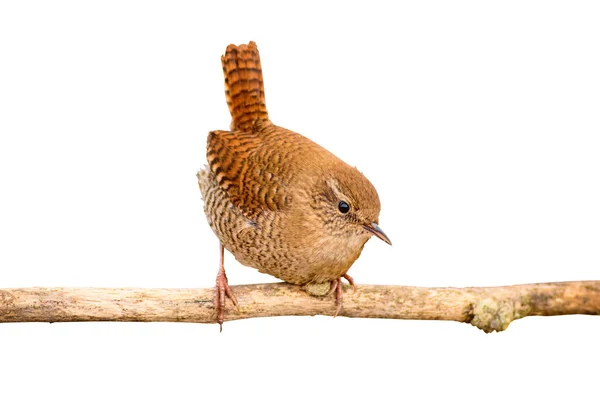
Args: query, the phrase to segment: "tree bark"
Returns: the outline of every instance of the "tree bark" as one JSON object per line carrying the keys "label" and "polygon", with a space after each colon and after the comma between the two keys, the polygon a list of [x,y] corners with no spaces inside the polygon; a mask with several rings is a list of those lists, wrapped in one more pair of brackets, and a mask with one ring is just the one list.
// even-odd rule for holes
{"label": "tree bark", "polygon": [[[577,314],[600,315],[600,281],[579,281],[476,288],[437,288],[367,285],[359,285],[355,293],[348,287],[344,287],[343,307],[340,316],[360,318],[381,318],[427,320],[449,320],[469,323],[487,332],[504,330],[514,320],[528,316],[543,316]],[[216,323],[213,303],[214,289],[68,288],[18,288],[14,289],[0,289],[0,322],[64,322],[89,321],[181,322]],[[231,286],[239,302],[239,309],[235,309],[228,299],[225,320],[261,317],[283,316],[333,315],[336,307],[332,296],[318,297],[309,295],[297,286],[284,283]]]}

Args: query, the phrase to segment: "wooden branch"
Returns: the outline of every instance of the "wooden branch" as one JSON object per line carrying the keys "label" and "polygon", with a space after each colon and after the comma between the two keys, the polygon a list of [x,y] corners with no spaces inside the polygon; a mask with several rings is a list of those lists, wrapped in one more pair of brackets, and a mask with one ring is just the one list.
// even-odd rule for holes
{"label": "wooden branch", "polygon": [[[600,315],[600,281],[580,281],[480,288],[435,288],[392,286],[359,285],[355,293],[346,286],[341,315],[346,317],[433,320],[449,320],[469,323],[487,332],[504,330],[514,320],[528,316],[544,316],[574,314]],[[59,322],[92,321],[186,322],[214,323],[213,289],[57,288],[22,288],[18,289],[0,289],[0,322]],[[259,317],[281,316],[334,315],[335,305],[332,297],[315,297],[309,295],[296,286],[284,283],[232,286],[239,302],[239,310],[234,309],[228,300],[225,318],[229,320]]]}

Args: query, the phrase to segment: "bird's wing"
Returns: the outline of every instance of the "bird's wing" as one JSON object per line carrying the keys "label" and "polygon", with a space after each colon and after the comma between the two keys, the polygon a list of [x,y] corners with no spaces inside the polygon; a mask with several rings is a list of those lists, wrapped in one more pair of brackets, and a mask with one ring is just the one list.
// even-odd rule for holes
{"label": "bird's wing", "polygon": [[207,159],[212,175],[221,189],[225,192],[232,203],[249,219],[255,220],[258,215],[266,211],[282,211],[291,204],[291,191],[287,190],[291,177],[281,165],[285,165],[280,148],[264,143],[263,136],[257,133],[218,131],[209,132],[207,144]]}

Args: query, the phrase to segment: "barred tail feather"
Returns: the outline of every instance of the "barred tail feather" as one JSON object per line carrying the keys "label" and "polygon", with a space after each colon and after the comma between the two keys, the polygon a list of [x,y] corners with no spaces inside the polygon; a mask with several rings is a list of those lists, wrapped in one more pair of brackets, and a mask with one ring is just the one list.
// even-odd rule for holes
{"label": "barred tail feather", "polygon": [[262,72],[259,53],[255,42],[250,41],[248,45],[229,45],[221,58],[225,80],[226,99],[232,117],[231,130],[251,131],[254,124],[260,120],[268,121],[268,115],[266,107]]}

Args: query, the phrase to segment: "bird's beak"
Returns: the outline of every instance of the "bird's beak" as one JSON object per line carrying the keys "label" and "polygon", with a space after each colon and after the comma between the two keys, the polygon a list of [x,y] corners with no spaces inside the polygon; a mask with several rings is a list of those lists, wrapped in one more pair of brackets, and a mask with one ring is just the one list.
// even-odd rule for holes
{"label": "bird's beak", "polygon": [[379,226],[375,223],[373,223],[369,224],[363,225],[364,229],[371,233],[378,238],[390,245],[392,245],[391,241]]}

